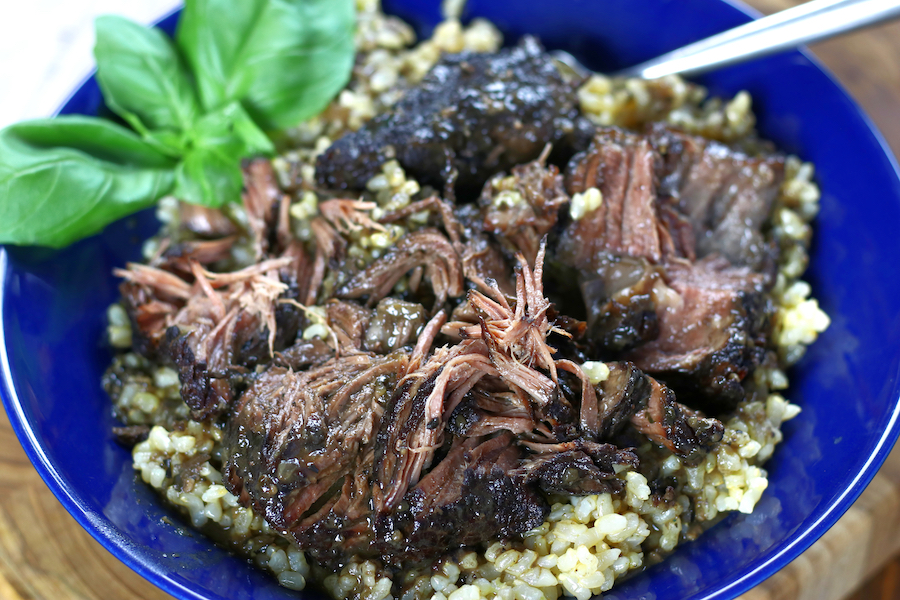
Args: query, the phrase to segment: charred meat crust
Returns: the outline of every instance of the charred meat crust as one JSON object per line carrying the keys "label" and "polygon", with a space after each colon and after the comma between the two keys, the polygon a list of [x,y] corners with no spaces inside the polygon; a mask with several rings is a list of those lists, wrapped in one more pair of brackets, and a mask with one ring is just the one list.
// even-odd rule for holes
{"label": "charred meat crust", "polygon": [[658,296],[659,336],[654,340],[627,353],[626,357],[644,370],[666,381],[687,403],[715,414],[731,410],[746,396],[742,383],[759,365],[764,363],[768,352],[765,341],[771,329],[772,303],[760,290],[762,278],[743,268],[730,267],[723,259],[705,259],[694,264],[672,264],[667,271],[668,284]]}
{"label": "charred meat crust", "polygon": [[[630,428],[681,457],[689,464],[697,462],[721,439],[724,429],[721,422],[677,402],[674,392],[658,380],[645,374],[632,364],[625,362],[608,363],[610,373],[606,380],[597,385],[596,421],[599,425],[598,440],[615,441],[624,430]],[[588,412],[582,407],[582,422]]]}
{"label": "charred meat crust", "polygon": [[[400,557],[409,562],[421,562],[452,548],[476,544],[489,539],[504,539],[521,534],[541,524],[549,511],[549,504],[531,486],[523,485],[515,471],[521,451],[513,445],[511,434],[504,433],[482,442],[477,438],[469,438],[453,447],[445,458],[405,496],[405,509],[376,519],[376,530],[380,532],[376,545],[382,553],[395,561]],[[403,539],[398,545],[393,538]]]}
{"label": "charred meat crust", "polygon": [[421,182],[443,187],[451,170],[458,174],[457,185],[479,188],[490,175],[536,158],[548,143],[563,147],[576,147],[589,139],[591,128],[579,114],[574,86],[564,81],[552,61],[533,37],[525,37],[519,45],[491,54],[466,53],[444,56],[416,87],[407,92],[391,111],[375,117],[356,132],[348,134],[333,143],[318,159],[316,169],[319,185],[328,189],[362,189],[388,159],[397,159],[404,168]]}
{"label": "charred meat crust", "polygon": [[167,351],[178,371],[181,384],[181,394],[184,401],[191,409],[192,418],[202,421],[218,415],[226,411],[234,396],[234,391],[225,373],[210,373],[207,360],[198,360],[192,347],[191,333],[182,333],[178,327],[172,326],[166,334]]}
{"label": "charred meat crust", "polygon": [[613,444],[596,442],[582,438],[576,440],[553,444],[527,444],[528,448],[535,453],[516,472],[527,481],[535,481],[540,489],[546,492],[579,495],[610,493],[620,493],[624,488],[624,482],[614,477],[616,466],[637,468],[638,464],[638,457],[632,450],[619,448]]}

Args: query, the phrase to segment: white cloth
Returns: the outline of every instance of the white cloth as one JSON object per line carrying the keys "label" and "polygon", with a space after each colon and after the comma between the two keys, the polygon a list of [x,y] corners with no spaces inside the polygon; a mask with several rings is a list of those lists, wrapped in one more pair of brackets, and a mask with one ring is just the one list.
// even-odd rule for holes
{"label": "white cloth", "polygon": [[94,68],[93,49],[94,40],[93,19],[102,14],[119,14],[145,24],[152,23],[169,13],[182,3],[178,0],[0,0],[0,128],[23,119],[51,116]]}

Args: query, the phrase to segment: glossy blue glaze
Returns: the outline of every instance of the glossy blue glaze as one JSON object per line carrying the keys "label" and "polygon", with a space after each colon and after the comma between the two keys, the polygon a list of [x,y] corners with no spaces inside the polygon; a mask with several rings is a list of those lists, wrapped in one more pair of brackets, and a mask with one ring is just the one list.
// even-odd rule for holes
{"label": "glossy blue glaze", "polygon": [[[731,95],[743,88],[752,93],[762,135],[817,165],[817,178],[823,192],[808,280],[834,323],[793,371],[790,398],[803,406],[803,413],[785,426],[785,441],[769,464],[770,486],[753,515],[734,515],[696,542],[682,547],[667,561],[616,587],[606,599],[733,598],[786,564],[822,534],[850,506],[883,461],[898,435],[898,368],[900,364],[900,284],[893,267],[900,252],[900,180],[895,162],[865,116],[830,77],[803,53],[795,52],[720,71],[701,80],[716,94]],[[108,401],[98,382],[112,355],[102,341],[106,308],[117,296],[111,269],[139,256],[140,241],[156,227],[152,215],[146,213],[110,227],[105,233],[61,252],[12,248],[0,250],[2,278],[0,350],[3,401],[22,445],[49,486],[82,525],[121,560],[179,599],[297,598],[297,594],[276,586],[271,578],[178,525],[182,520],[160,505],[152,493],[132,475],[129,452],[112,441],[108,431],[113,424]],[[525,33],[538,34],[548,47],[570,50],[590,67],[607,70],[635,63],[747,20],[749,12],[720,0],[469,0],[465,18],[484,16],[496,23],[511,41]],[[384,0],[385,9],[411,21],[422,34],[439,19],[436,0]],[[90,79],[70,100],[61,112],[93,114],[102,108],[96,84]],[[172,32],[176,18],[170,16],[162,25]]]}

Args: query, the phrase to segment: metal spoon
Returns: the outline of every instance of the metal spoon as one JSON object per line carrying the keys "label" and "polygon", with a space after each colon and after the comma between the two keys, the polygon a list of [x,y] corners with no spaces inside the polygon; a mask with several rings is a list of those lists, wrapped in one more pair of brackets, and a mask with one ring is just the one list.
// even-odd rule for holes
{"label": "metal spoon", "polygon": [[[654,79],[672,74],[696,75],[724,66],[774,53],[877,24],[900,16],[900,0],[811,0],[800,5],[751,22],[683,47],[651,60],[610,74],[614,76]],[[553,57],[580,75],[591,73],[571,55],[563,51],[554,51]]]}

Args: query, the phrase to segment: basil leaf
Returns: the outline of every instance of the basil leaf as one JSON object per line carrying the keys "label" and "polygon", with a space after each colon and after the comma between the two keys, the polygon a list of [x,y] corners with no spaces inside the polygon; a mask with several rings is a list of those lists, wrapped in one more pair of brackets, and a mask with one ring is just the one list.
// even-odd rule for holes
{"label": "basil leaf", "polygon": [[131,166],[165,168],[174,166],[174,162],[147,143],[131,131],[108,120],[78,115],[69,115],[48,119],[39,119],[17,123],[2,131],[32,148],[51,149],[55,147],[68,147],[107,162],[122,166]]}
{"label": "basil leaf", "polygon": [[141,133],[151,130],[169,129],[179,132],[188,129],[193,122],[199,108],[189,74],[173,42],[159,29],[146,27],[119,16],[101,16],[95,20],[96,40],[94,51],[97,62],[97,78],[107,105]]}
{"label": "basil leaf", "polygon": [[164,130],[148,131],[142,135],[142,139],[157,150],[162,153],[177,160],[181,158],[189,146],[190,135],[184,132],[180,133],[168,129]]}
{"label": "basil leaf", "polygon": [[236,140],[243,145],[243,153],[239,157],[262,154],[270,154],[274,152],[274,147],[271,141],[257,126],[240,103],[232,102],[218,110],[208,113],[198,120],[191,133],[197,144],[208,145],[219,143],[225,143]]}
{"label": "basil leaf", "polygon": [[171,160],[156,151],[131,132],[110,122],[86,117],[56,117],[58,118],[20,123],[0,131],[0,243],[61,247],[98,232],[111,222],[149,206],[172,188],[174,178]]}
{"label": "basil leaf", "polygon": [[176,179],[175,196],[187,202],[216,208],[221,207],[226,201],[235,201],[240,198],[243,181],[240,165],[240,150],[244,147],[236,141],[232,144],[221,144],[210,146],[198,146],[189,151],[182,162],[177,167],[175,173]]}
{"label": "basil leaf", "polygon": [[175,195],[186,202],[218,207],[227,202],[240,200],[240,193],[243,185],[240,164],[243,157],[273,153],[274,148],[270,140],[255,124],[239,103],[233,102],[220,109],[204,115],[190,132],[191,146],[176,171],[176,186]]}
{"label": "basil leaf", "polygon": [[206,109],[214,109],[230,101],[239,100],[258,124],[266,130],[291,126],[320,112],[349,80],[355,53],[353,35],[355,24],[353,0],[188,0],[179,22],[176,39],[194,72],[201,102]]}

